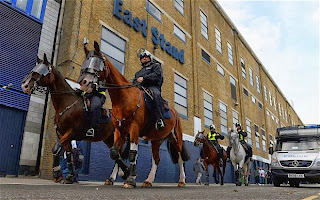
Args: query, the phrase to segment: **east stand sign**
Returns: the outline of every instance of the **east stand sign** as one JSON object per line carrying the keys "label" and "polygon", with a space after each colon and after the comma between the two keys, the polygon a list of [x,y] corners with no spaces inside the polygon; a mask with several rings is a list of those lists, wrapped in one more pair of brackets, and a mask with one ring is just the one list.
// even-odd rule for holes
{"label": "east stand sign", "polygon": [[[121,12],[123,11],[122,7],[123,3],[121,0],[114,0],[114,5],[113,12],[114,16],[121,20],[130,27],[133,27],[136,32],[140,32],[141,31],[143,36],[147,38],[147,30],[148,28],[147,23],[145,19],[140,20],[140,18],[136,17],[133,18],[132,14],[130,10],[125,9],[122,16]],[[160,45],[161,49],[165,51],[171,56],[177,60],[182,64],[184,64],[184,51],[182,48],[180,51],[168,41],[165,40],[164,34],[160,33],[156,27],[152,27],[151,30],[152,34],[152,38],[151,38],[154,45],[158,45],[160,42]]]}

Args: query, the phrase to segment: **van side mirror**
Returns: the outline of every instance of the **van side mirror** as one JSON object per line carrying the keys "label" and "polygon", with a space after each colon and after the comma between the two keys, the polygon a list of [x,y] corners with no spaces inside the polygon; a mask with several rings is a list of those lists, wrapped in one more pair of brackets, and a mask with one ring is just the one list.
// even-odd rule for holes
{"label": "van side mirror", "polygon": [[274,152],[272,145],[270,148],[269,146],[269,154],[271,154],[271,156]]}

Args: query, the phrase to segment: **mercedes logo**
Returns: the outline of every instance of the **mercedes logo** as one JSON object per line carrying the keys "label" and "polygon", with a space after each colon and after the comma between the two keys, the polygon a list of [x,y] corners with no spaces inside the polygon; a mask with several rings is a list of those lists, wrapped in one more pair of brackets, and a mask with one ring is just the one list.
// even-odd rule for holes
{"label": "mercedes logo", "polygon": [[294,167],[298,167],[299,165],[299,161],[295,160],[292,162],[292,164]]}

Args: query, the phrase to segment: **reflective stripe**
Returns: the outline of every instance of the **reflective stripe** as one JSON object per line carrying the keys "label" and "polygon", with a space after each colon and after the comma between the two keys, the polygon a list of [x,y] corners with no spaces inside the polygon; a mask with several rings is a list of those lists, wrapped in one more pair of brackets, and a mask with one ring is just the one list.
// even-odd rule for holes
{"label": "reflective stripe", "polygon": [[[244,139],[243,134],[242,136],[241,131],[239,131],[238,130],[239,137],[239,141],[243,141]],[[242,130],[243,133],[245,131],[243,130]]]}
{"label": "reflective stripe", "polygon": [[106,96],[105,92],[98,92],[101,94],[105,96]]}

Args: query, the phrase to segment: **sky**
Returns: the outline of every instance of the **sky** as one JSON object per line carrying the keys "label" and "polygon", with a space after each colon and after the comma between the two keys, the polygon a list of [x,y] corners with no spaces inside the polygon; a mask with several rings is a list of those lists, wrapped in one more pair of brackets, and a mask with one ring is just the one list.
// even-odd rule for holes
{"label": "sky", "polygon": [[286,0],[279,1],[273,0],[266,1],[250,0],[218,0],[218,2],[250,46],[269,73],[298,115],[304,124],[320,124],[320,100],[319,96],[320,90],[320,68],[319,50],[320,42],[319,38],[320,8],[320,2],[316,0],[303,1],[299,0],[294,0],[290,1]]}

